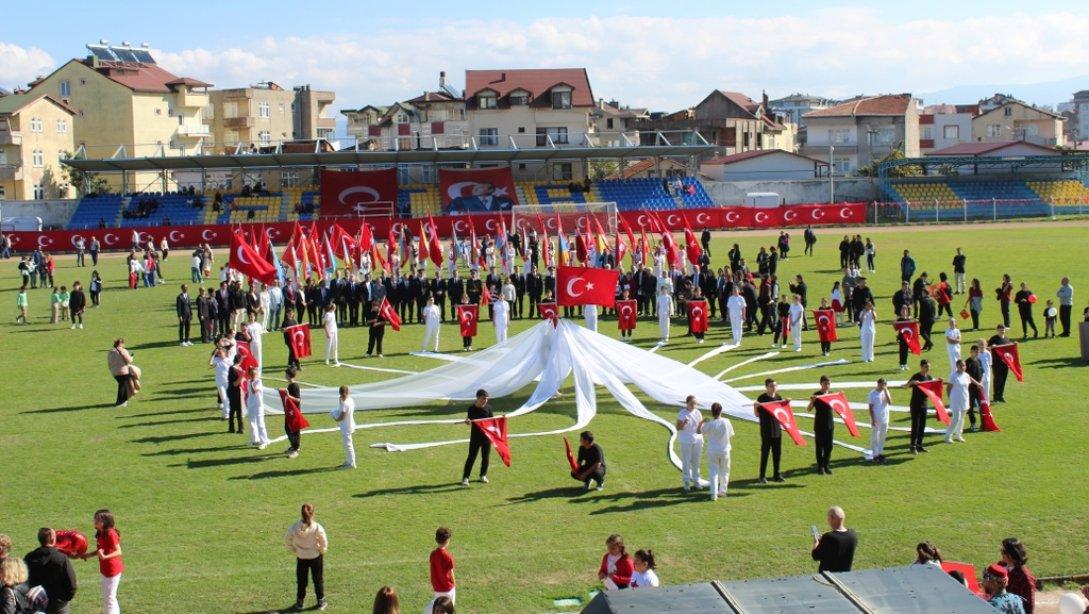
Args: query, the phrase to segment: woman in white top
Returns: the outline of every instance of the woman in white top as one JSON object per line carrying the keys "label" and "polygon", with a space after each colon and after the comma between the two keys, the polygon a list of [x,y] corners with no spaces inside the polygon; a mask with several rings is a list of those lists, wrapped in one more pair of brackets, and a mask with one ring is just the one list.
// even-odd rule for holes
{"label": "woman in white top", "polygon": [[653,587],[657,587],[661,584],[655,571],[656,566],[652,550],[648,549],[645,550],[641,549],[634,554],[633,563],[635,571],[632,576],[629,586],[630,589]]}
{"label": "woman in white top", "polygon": [[433,297],[428,297],[426,306],[423,312],[425,327],[423,343],[421,347],[422,351],[430,351],[439,352],[440,315],[440,311],[437,305],[435,305]]}
{"label": "woman in white top", "polygon": [[252,367],[247,371],[246,391],[246,411],[250,426],[251,444],[261,450],[265,449],[269,442],[265,422],[264,409],[262,400],[263,392],[263,385],[259,377],[259,371]]}
{"label": "woman in white top", "polygon": [[285,536],[285,545],[296,557],[297,600],[295,606],[296,611],[302,610],[307,588],[307,579],[308,573],[313,579],[319,610],[327,607],[324,595],[323,556],[327,549],[327,536],[324,528],[314,520],[314,506],[308,503],[301,506],[301,520],[291,525]]}
{"label": "woman in white top", "polygon": [[503,344],[507,339],[507,334],[510,317],[510,305],[501,294],[493,304],[493,314],[492,318],[496,336],[496,344]]}
{"label": "woman in white top", "polygon": [[876,313],[875,308],[872,302],[868,301],[859,316],[861,354],[861,360],[864,362],[874,362],[874,353],[876,326]]}
{"label": "woman in white top", "polygon": [[215,384],[220,402],[223,421],[229,418],[229,407],[227,395],[227,391],[229,372],[233,362],[228,358],[226,350],[222,347],[217,347],[213,353],[209,361],[209,366],[215,369]]}
{"label": "woman in white top", "polygon": [[338,355],[338,330],[335,313],[336,305],[331,302],[326,308],[323,318],[323,324],[326,340],[325,364],[330,365],[330,358],[334,366],[340,366]]}
{"label": "woman in white top", "polygon": [[349,395],[350,391],[348,386],[342,385],[339,389],[340,398],[337,409],[333,411],[333,416],[339,425],[342,437],[342,441],[345,451],[346,461],[339,467],[345,469],[356,469],[356,462],[353,438],[353,433],[355,429],[354,414],[355,405],[354,400]]}
{"label": "woman in white top", "polygon": [[269,330],[269,324],[271,301],[269,287],[265,284],[261,284],[261,289],[259,293],[259,304],[260,322],[263,330],[262,332]]}
{"label": "woman in white top", "polygon": [[698,488],[702,487],[701,468],[701,458],[704,440],[698,429],[702,416],[696,405],[696,396],[688,395],[685,401],[685,406],[679,411],[675,425],[678,432],[677,438],[681,447],[683,489],[687,491],[692,487]]}

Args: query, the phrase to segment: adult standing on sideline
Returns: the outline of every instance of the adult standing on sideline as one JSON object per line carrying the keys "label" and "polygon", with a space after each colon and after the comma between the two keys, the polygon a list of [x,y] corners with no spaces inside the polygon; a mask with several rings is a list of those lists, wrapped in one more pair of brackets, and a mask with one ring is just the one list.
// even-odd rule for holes
{"label": "adult standing on sideline", "polygon": [[1038,338],[1038,330],[1035,324],[1032,309],[1035,300],[1035,296],[1025,282],[1021,282],[1019,291],[1015,294],[1014,301],[1016,302],[1023,331],[1022,341],[1028,338],[1027,332],[1030,327],[1032,329],[1034,338]]}
{"label": "adult standing on sideline", "polygon": [[1033,573],[1026,565],[1028,557],[1024,546],[1015,536],[1002,540],[1002,564],[1008,569],[1008,583],[1007,587],[1009,592],[1022,598],[1025,614],[1031,614],[1035,611],[1036,579]]}
{"label": "adult standing on sideline", "polygon": [[735,433],[729,420],[722,416],[722,405],[716,401],[711,407],[712,418],[709,422],[701,419],[696,432],[704,437],[707,450],[708,466],[710,482],[710,498],[713,502],[720,496],[727,496],[731,461],[731,439]]}
{"label": "adult standing on sideline", "polygon": [[769,453],[771,454],[773,463],[773,474],[772,481],[779,482],[785,481],[780,472],[781,446],[782,440],[781,426],[777,419],[759,404],[786,400],[777,393],[777,386],[775,380],[768,377],[765,381],[765,392],[759,395],[754,406],[754,413],[759,420],[761,441],[759,484],[766,484],[766,470]]}
{"label": "adult standing on sideline", "polygon": [[97,237],[92,237],[89,249],[92,261],[92,266],[97,266],[98,262],[98,257],[100,250],[100,243]]}
{"label": "adult standing on sideline", "polygon": [[117,614],[121,612],[117,598],[117,594],[124,567],[119,533],[116,529],[114,515],[107,509],[99,509],[94,515],[96,550],[80,555],[83,560],[94,558],[98,560],[101,580],[104,614]]}
{"label": "adult standing on sideline", "polygon": [[433,295],[428,297],[426,305],[423,310],[423,320],[425,324],[425,330],[421,350],[439,352],[439,339],[441,316],[439,306],[435,304],[435,297]]}
{"label": "adult standing on sideline", "polygon": [[957,323],[955,317],[950,317],[948,321],[948,327],[945,333],[946,347],[951,369],[955,369],[956,364],[961,358],[961,333],[957,327]]}
{"label": "adult standing on sideline", "polygon": [[1003,274],[1000,286],[995,290],[996,294],[996,298],[1000,304],[1000,308],[1003,320],[1003,325],[1008,328],[1010,325],[1010,317],[1009,308],[1013,293],[1013,287],[1011,277],[1007,274]]}
{"label": "adult standing on sideline", "polygon": [[922,452],[928,452],[923,445],[923,439],[925,432],[928,408],[927,407],[928,398],[917,385],[920,382],[930,381],[934,379],[929,373],[929,362],[924,359],[920,361],[919,371],[900,387],[912,389],[911,398],[909,403],[910,417],[910,437],[909,450],[913,455]]}
{"label": "adult standing on sideline", "polygon": [[675,425],[678,431],[678,438],[681,448],[683,490],[688,491],[691,485],[698,489],[702,486],[700,467],[704,439],[698,432],[698,425],[702,421],[702,417],[696,405],[696,399],[694,395],[688,395],[685,400],[685,406],[679,411]]}
{"label": "adult standing on sideline", "polygon": [[250,367],[247,372],[246,385],[246,412],[250,427],[250,445],[260,450],[265,449],[270,442],[267,433],[264,413],[263,394],[263,383],[260,378],[260,372],[258,368]]}
{"label": "adult standing on sideline", "polygon": [[955,284],[955,294],[963,294],[965,291],[966,255],[963,254],[962,249],[958,247],[952,261]]}
{"label": "adult standing on sideline", "polygon": [[879,378],[876,383],[876,388],[868,394],[868,408],[871,426],[870,461],[881,464],[886,461],[883,452],[887,435],[889,420],[889,407],[892,402],[885,378]]}
{"label": "adult standing on sideline", "polygon": [[325,307],[325,313],[323,317],[323,325],[326,341],[325,364],[329,366],[331,357],[333,366],[340,366],[338,355],[338,330],[336,318],[336,306],[333,302]]}
{"label": "adult standing on sideline", "polygon": [[87,302],[80,281],[74,281],[69,300],[70,318],[72,325],[72,329],[83,329],[83,317]]}
{"label": "adult standing on sideline", "polygon": [[656,299],[656,308],[658,319],[660,335],[659,343],[662,345],[668,343],[670,327],[670,319],[673,314],[673,307],[672,298],[669,294],[669,290],[667,286],[662,286]]}
{"label": "adult standing on sideline", "polygon": [[487,473],[489,466],[491,443],[481,428],[474,421],[487,419],[493,417],[492,411],[488,406],[489,396],[486,390],[480,389],[476,391],[474,404],[469,407],[465,423],[471,428],[469,450],[463,471],[462,486],[469,486],[469,477],[479,452],[481,460],[479,477],[482,483],[488,483]]}
{"label": "adult standing on sideline", "polygon": [[1071,316],[1073,301],[1073,289],[1069,282],[1069,278],[1065,276],[1061,279],[1061,283],[1056,295],[1059,301],[1059,320],[1062,328],[1061,337],[1070,337]]}
{"label": "adult standing on sideline", "polygon": [[985,344],[990,348],[991,362],[994,377],[993,386],[993,398],[992,402],[999,403],[1005,403],[1004,391],[1009,371],[1009,368],[1005,362],[994,355],[993,347],[1013,343],[1007,336],[1008,332],[1007,326],[1002,325],[998,325],[996,329],[996,334],[990,337]]}
{"label": "adult standing on sideline", "polygon": [[368,348],[366,354],[367,358],[371,356],[376,352],[379,358],[383,357],[382,347],[382,343],[384,336],[386,320],[381,313],[381,302],[375,299],[372,303],[367,315],[367,323],[369,328],[368,335]]}
{"label": "adult standing on sideline", "polygon": [[861,355],[862,362],[874,362],[874,353],[876,330],[876,320],[877,316],[874,305],[872,301],[867,301],[859,316]]}
{"label": "adult standing on sideline", "polygon": [[38,539],[40,547],[27,554],[24,558],[29,574],[27,585],[31,588],[42,586],[49,599],[47,614],[67,614],[69,610],[68,603],[74,599],[78,586],[75,572],[67,556],[56,549],[56,532],[50,528],[41,528],[38,532]]}
{"label": "adult standing on sideline", "polygon": [[818,572],[851,572],[853,557],[857,547],[857,537],[854,531],[845,527],[845,512],[840,506],[834,506],[828,509],[827,521],[831,530],[816,538],[814,546],[811,553],[813,560],[819,562]]}
{"label": "adult standing on sideline", "polygon": [[308,575],[312,578],[317,599],[317,610],[324,610],[327,606],[324,591],[323,556],[328,546],[327,535],[323,526],[314,520],[314,505],[307,503],[301,506],[301,519],[290,526],[285,535],[285,545],[296,557],[296,580],[297,586],[295,610],[300,612],[303,608],[308,584]]}
{"label": "adult standing on sideline", "polygon": [[354,420],[355,402],[351,397],[349,387],[343,384],[339,389],[339,396],[338,407],[333,417],[339,425],[346,461],[338,468],[345,469],[356,469],[356,457],[354,448],[353,435],[356,426]]}
{"label": "adult standing on sideline", "polygon": [[186,284],[182,284],[180,288],[180,292],[176,299],[176,312],[178,319],[178,333],[180,345],[184,347],[192,345],[189,339],[190,333],[192,314],[192,303],[189,297]]}
{"label": "adult standing on sideline", "polygon": [[900,264],[901,276],[902,282],[910,283],[914,275],[916,268],[915,260],[911,256],[909,250],[904,249]]}
{"label": "adult standing on sideline", "polygon": [[108,354],[107,360],[110,373],[115,379],[118,385],[115,406],[123,407],[127,406],[127,401],[135,394],[135,390],[131,371],[133,359],[124,346],[124,338],[119,338],[114,341],[113,347]]}
{"label": "adult standing on sideline", "polygon": [[971,377],[966,371],[965,361],[958,359],[946,385],[947,393],[950,400],[950,410],[951,418],[945,434],[945,442],[951,444],[955,440],[959,442],[964,442],[963,433],[964,416],[969,407],[971,387],[981,385],[978,381]]}
{"label": "adult standing on sideline", "polygon": [[972,320],[973,331],[978,330],[979,326],[979,319],[983,306],[983,293],[981,287],[981,281],[977,278],[973,278],[968,289],[968,298],[965,305],[969,312]]}
{"label": "adult standing on sideline", "polygon": [[867,265],[867,273],[875,273],[875,265],[876,247],[869,237],[865,241],[864,252],[865,250]]}
{"label": "adult standing on sideline", "polygon": [[85,267],[85,259],[86,243],[82,236],[77,235],[74,241],[74,245],[76,253],[76,267]]}
{"label": "adult standing on sideline", "polygon": [[813,255],[815,243],[817,242],[817,237],[811,226],[807,225],[804,231],[803,236],[805,246],[803,254],[810,256]]}
{"label": "adult standing on sideline", "polygon": [[571,477],[582,482],[588,491],[591,487],[591,481],[596,482],[596,487],[599,491],[603,489],[606,472],[605,456],[599,444],[595,443],[593,432],[584,430],[580,435],[579,448],[577,459],[577,468],[571,472]]}
{"label": "adult standing on sideline", "polygon": [[818,398],[818,396],[830,394],[830,378],[823,374],[819,380],[820,389],[810,396],[807,412],[814,413],[814,430],[817,473],[831,475],[830,460],[834,437],[834,431],[835,423],[833,417],[833,411],[830,404]]}

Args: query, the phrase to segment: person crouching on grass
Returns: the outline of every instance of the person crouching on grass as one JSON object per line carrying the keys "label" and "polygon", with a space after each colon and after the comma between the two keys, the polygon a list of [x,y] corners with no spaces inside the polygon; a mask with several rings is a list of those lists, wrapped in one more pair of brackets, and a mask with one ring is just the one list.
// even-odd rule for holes
{"label": "person crouching on grass", "polygon": [[599,491],[603,489],[606,470],[604,453],[600,446],[594,442],[594,434],[590,431],[585,431],[580,434],[580,447],[577,460],[578,468],[570,473],[573,478],[584,483],[586,490],[590,490],[592,481],[597,483],[596,487]]}

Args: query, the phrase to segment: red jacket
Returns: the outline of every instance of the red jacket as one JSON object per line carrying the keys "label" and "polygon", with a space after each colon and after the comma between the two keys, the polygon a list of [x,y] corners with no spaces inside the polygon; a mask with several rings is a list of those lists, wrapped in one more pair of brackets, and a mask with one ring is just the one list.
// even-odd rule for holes
{"label": "red jacket", "polygon": [[618,587],[625,588],[630,584],[631,577],[634,572],[634,567],[632,559],[629,555],[625,553],[618,560],[616,564],[616,569],[614,574],[608,576],[608,553],[603,556],[599,572],[612,579]]}

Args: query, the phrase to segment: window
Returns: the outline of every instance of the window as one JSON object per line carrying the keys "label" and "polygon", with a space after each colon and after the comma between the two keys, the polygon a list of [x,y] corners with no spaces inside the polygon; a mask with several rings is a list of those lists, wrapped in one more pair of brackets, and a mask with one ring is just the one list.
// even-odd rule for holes
{"label": "window", "polygon": [[989,137],[994,138],[1002,136],[1004,126],[1001,124],[988,124],[987,135]]}
{"label": "window", "polygon": [[933,133],[933,126],[926,125],[921,127],[921,133],[920,138],[923,140],[931,140],[934,138]]}
{"label": "window", "polygon": [[210,104],[202,108],[201,115],[204,119],[214,119],[214,105]]}
{"label": "window", "polygon": [[0,199],[4,199],[6,196],[6,191],[4,187],[5,186],[0,186]]}
{"label": "window", "polygon": [[850,168],[850,159],[845,157],[836,157],[833,161],[834,172],[838,174],[845,174],[849,172]]}
{"label": "window", "polygon": [[612,118],[607,118],[606,123],[606,129],[610,131],[614,129],[614,119]]}
{"label": "window", "polygon": [[62,150],[58,150],[58,164],[69,156],[68,152],[66,150],[60,149]]}
{"label": "window", "polygon": [[157,116],[161,116],[162,114],[162,109],[160,108],[156,108],[155,111],[155,115]]}
{"label": "window", "polygon": [[407,184],[412,182],[411,177],[410,171],[410,167],[403,165],[397,165],[397,170],[398,184]]}
{"label": "window", "polygon": [[82,78],[79,81],[79,85],[81,86],[85,86],[86,84],[86,80]]}
{"label": "window", "polygon": [[955,141],[960,139],[959,132],[959,126],[955,125],[948,125],[943,127],[943,138],[948,141]]}
{"label": "window", "polygon": [[65,99],[70,98],[71,94],[71,88],[69,80],[61,80],[59,83],[59,88],[60,98]]}
{"label": "window", "polygon": [[265,118],[270,117],[270,109],[271,111],[270,103],[266,102],[260,102],[258,105],[258,117]]}
{"label": "window", "polygon": [[61,118],[56,120],[56,124],[55,129],[57,133],[63,134],[68,132],[68,123],[66,119]]}
{"label": "window", "polygon": [[433,183],[436,179],[436,173],[434,165],[427,164],[420,167],[421,171],[421,183]]}
{"label": "window", "polygon": [[329,140],[334,136],[335,129],[329,128],[317,128],[317,138]]}
{"label": "window", "polygon": [[298,171],[283,171],[281,175],[281,188],[290,188],[299,186],[299,175]]}
{"label": "window", "polygon": [[1004,115],[1005,116],[1010,118],[1013,114],[1013,108],[1012,106],[1008,106],[1003,109]]}
{"label": "window", "polygon": [[1,150],[0,151],[0,166],[8,165],[7,164],[7,155],[5,151]]}
{"label": "window", "polygon": [[851,130],[847,128],[840,129],[829,129],[829,143],[835,145],[843,145],[850,144],[851,140]]}
{"label": "window", "polygon": [[554,109],[571,109],[571,93],[570,89],[562,88],[556,88],[551,91],[552,107]]}
{"label": "window", "polygon": [[481,109],[495,109],[497,106],[497,99],[494,93],[483,93],[478,96],[478,104]]}
{"label": "window", "polygon": [[271,133],[268,131],[261,131],[258,135],[258,140],[261,145],[267,145],[271,144]]}
{"label": "window", "polygon": [[40,133],[44,131],[44,123],[42,119],[38,117],[32,117],[30,122],[30,126],[31,132]]}
{"label": "window", "polygon": [[527,92],[523,91],[517,91],[511,93],[509,96],[509,102],[511,106],[526,106],[529,102],[529,96]]}
{"label": "window", "polygon": [[237,102],[226,102],[223,106],[223,114],[224,118],[234,118],[238,116],[238,106]]}
{"label": "window", "polygon": [[1025,130],[1028,136],[1032,136],[1033,137],[1038,136],[1039,132],[1039,126],[1035,124],[1029,124]]}
{"label": "window", "polygon": [[285,110],[285,106],[283,102],[279,103],[278,108],[280,114],[284,114]]}
{"label": "window", "polygon": [[45,190],[43,184],[36,184],[33,189],[33,200],[43,200],[45,197]]}
{"label": "window", "polygon": [[229,146],[233,146],[237,145],[238,141],[238,131],[224,131],[224,145]]}
{"label": "window", "polygon": [[32,166],[36,168],[40,168],[44,166],[44,151],[35,148],[32,152]]}
{"label": "window", "polygon": [[479,137],[478,141],[480,146],[498,146],[498,128],[481,128],[478,133]]}
{"label": "window", "polygon": [[544,128],[537,128],[537,147],[544,147],[549,145],[549,137],[553,145],[564,145],[569,144],[567,127],[548,127]]}
{"label": "window", "polygon": [[552,179],[555,181],[569,181],[573,178],[572,171],[572,163],[557,163],[552,165]]}
{"label": "window", "polygon": [[877,146],[890,146],[895,144],[896,136],[896,132],[894,126],[884,126],[877,129],[873,139],[873,144]]}

